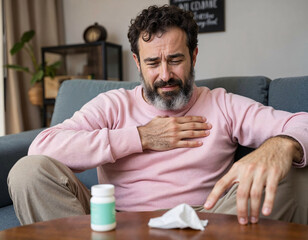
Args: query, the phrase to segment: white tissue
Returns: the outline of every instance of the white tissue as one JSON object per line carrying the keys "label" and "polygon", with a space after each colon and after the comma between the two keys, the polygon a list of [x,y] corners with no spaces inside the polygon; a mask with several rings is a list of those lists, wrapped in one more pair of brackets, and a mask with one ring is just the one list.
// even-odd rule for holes
{"label": "white tissue", "polygon": [[197,230],[201,230],[203,231],[205,226],[208,224],[208,220],[200,220],[197,215],[194,209],[188,205],[186,204],[180,204],[167,212],[160,217],[150,219],[148,226],[155,228],[169,229],[176,228],[186,228],[188,227]]}

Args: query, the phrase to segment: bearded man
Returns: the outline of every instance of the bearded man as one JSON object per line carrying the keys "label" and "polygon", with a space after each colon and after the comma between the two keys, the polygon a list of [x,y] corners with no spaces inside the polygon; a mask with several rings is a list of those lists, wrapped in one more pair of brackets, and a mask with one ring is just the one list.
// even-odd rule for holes
{"label": "bearded man", "polygon": [[[290,201],[282,197],[274,199],[280,188],[279,183],[288,173],[292,165],[302,167],[307,165],[308,138],[302,133],[308,130],[308,113],[293,114],[272,109],[245,97],[228,93],[223,89],[210,90],[205,87],[197,87],[194,83],[194,68],[198,53],[198,28],[192,13],[181,10],[173,6],[151,6],[140,13],[131,23],[128,34],[134,59],[141,76],[141,85],[132,90],[119,89],[100,94],[84,106],[69,119],[40,133],[30,147],[28,156],[18,161],[11,171],[8,180],[10,191],[17,215],[22,224],[75,215],[89,214],[90,191],[77,179],[73,173],[97,167],[99,183],[111,183],[115,185],[116,209],[120,211],[149,211],[172,208],[183,202],[203,211],[237,214],[239,224],[257,223],[261,213],[272,218],[285,220],[287,209],[282,207],[280,211],[272,213],[273,206]],[[258,148],[234,164],[233,158],[238,144]]]}

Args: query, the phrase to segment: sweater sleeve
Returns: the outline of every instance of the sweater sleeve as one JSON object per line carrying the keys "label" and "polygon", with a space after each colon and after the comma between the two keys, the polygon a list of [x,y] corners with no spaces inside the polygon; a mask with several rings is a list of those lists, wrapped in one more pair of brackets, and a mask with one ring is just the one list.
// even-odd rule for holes
{"label": "sweater sleeve", "polygon": [[123,105],[129,104],[128,101],[114,101],[111,95],[102,94],[97,97],[85,105],[81,110],[76,112],[71,119],[67,119],[62,123],[47,129],[39,134],[32,143],[29,148],[28,155],[45,155],[53,158],[63,163],[75,171],[81,171],[99,166],[106,163],[112,163],[121,158],[134,153],[142,152],[142,148],[138,131],[136,126],[127,124],[123,127],[119,126],[119,116],[125,114],[125,106],[119,107],[119,102],[127,102]]}
{"label": "sweater sleeve", "polygon": [[280,110],[276,110],[269,106],[265,106],[255,101],[238,95],[225,93],[224,104],[227,113],[226,118],[229,123],[230,131],[232,134],[232,138],[240,144],[244,146],[255,148],[259,147],[264,141],[271,137],[281,135],[287,135],[297,140],[302,146],[304,153],[303,160],[299,163],[293,163],[293,166],[298,167],[302,167],[307,166],[308,162],[307,158],[308,148],[308,113],[304,112],[296,113],[292,113]]}

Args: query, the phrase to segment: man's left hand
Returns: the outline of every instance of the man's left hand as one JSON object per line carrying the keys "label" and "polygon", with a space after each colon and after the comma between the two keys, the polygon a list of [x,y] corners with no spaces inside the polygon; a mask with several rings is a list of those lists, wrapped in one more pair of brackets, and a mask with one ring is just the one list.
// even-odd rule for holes
{"label": "man's left hand", "polygon": [[265,187],[265,199],[262,208],[263,215],[267,216],[271,213],[273,206],[276,192],[279,182],[286,176],[290,169],[293,161],[300,161],[302,157],[301,146],[297,141],[291,138],[283,136],[278,136],[269,139],[262,144],[259,148],[244,157],[235,163],[226,175],[217,182],[208,197],[204,207],[207,209],[211,209],[216,203],[222,194],[235,183],[239,183],[237,191],[237,213],[239,223],[244,225],[249,223],[248,214],[248,201],[250,198],[250,223],[258,223],[262,195]]}

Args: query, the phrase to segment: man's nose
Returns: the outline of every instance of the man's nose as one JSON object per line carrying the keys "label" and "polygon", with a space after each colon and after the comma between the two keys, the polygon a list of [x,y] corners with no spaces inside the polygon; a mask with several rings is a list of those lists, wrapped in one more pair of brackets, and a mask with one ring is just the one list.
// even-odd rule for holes
{"label": "man's nose", "polygon": [[167,63],[162,63],[160,69],[160,76],[161,80],[165,81],[169,81],[169,80],[171,77],[172,73],[170,68]]}

